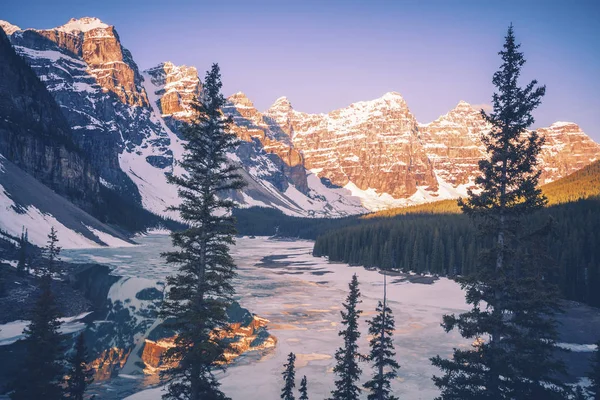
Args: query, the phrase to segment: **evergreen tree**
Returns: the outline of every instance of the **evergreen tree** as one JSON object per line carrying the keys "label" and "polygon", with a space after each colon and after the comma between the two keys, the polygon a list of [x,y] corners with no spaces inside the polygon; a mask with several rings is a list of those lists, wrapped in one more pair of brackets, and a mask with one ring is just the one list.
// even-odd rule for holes
{"label": "evergreen tree", "polygon": [[305,377],[304,375],[301,381],[299,390],[300,394],[299,400],[308,400],[307,381],[306,375]]}
{"label": "evergreen tree", "polygon": [[534,80],[522,89],[517,83],[524,60],[510,25],[501,56],[503,62],[499,71],[494,74],[493,82],[499,91],[493,95],[493,111],[490,115],[482,111],[482,115],[492,125],[491,131],[482,138],[489,157],[479,162],[481,174],[475,181],[481,191],[470,191],[468,200],[460,200],[459,204],[465,213],[474,219],[483,234],[492,239],[493,244],[481,253],[478,271],[460,281],[472,310],[463,314],[444,316],[443,325],[446,331],[457,328],[463,337],[476,340],[471,350],[455,349],[453,359],[432,358],[432,362],[444,372],[443,377],[434,377],[434,381],[441,391],[441,399],[562,399],[566,397],[564,387],[556,378],[556,373],[564,371],[562,365],[552,357],[557,335],[554,316],[558,309],[556,289],[550,284],[549,262],[544,246],[547,227],[532,230],[521,225],[524,217],[543,207],[546,201],[537,187],[540,171],[536,171],[537,156],[544,141],[534,131],[526,135],[526,128],[534,122],[531,112],[539,105],[546,89]]}
{"label": "evergreen tree", "polygon": [[75,352],[69,359],[70,368],[69,368],[67,384],[66,397],[70,399],[79,400],[83,400],[86,389],[93,381],[93,377],[94,371],[86,365],[88,356],[84,340],[84,335],[82,333],[78,335],[75,346]]}
{"label": "evergreen tree", "polygon": [[592,367],[590,372],[588,376],[590,380],[591,384],[588,389],[588,393],[589,393],[593,400],[600,400],[600,339],[596,344],[596,349],[593,355],[592,362]]}
{"label": "evergreen tree", "polygon": [[391,394],[390,381],[397,377],[397,371],[400,367],[394,358],[395,354],[392,336],[395,328],[395,323],[392,311],[387,305],[386,287],[385,274],[384,276],[384,289],[383,304],[380,300],[376,309],[377,313],[373,319],[368,321],[369,327],[369,334],[373,336],[370,342],[370,346],[371,350],[368,358],[373,364],[375,371],[372,378],[363,386],[371,391],[367,400],[397,400],[399,399]]}
{"label": "evergreen tree", "polygon": [[284,364],[284,370],[282,374],[284,383],[281,393],[281,399],[286,400],[293,400],[295,399],[293,391],[295,387],[295,363],[296,357],[294,353],[290,352],[288,356],[287,364]]}
{"label": "evergreen tree", "polygon": [[349,285],[349,293],[343,306],[346,311],[341,311],[342,323],[346,328],[339,332],[344,341],[344,345],[337,350],[335,356],[337,363],[333,370],[338,377],[335,382],[336,389],[332,392],[331,400],[355,400],[359,398],[360,388],[356,385],[362,372],[358,364],[360,356],[358,349],[358,341],[360,334],[358,327],[358,320],[362,311],[357,308],[358,304],[361,302],[360,297],[359,282],[356,274],[354,274]]}
{"label": "evergreen tree", "polygon": [[224,353],[228,346],[223,333],[227,328],[228,322],[226,312],[234,290],[230,283],[236,274],[235,266],[228,247],[234,243],[234,219],[230,213],[235,203],[224,196],[226,192],[243,187],[243,182],[235,166],[228,164],[226,155],[237,143],[236,136],[228,130],[232,120],[223,116],[221,109],[226,102],[221,93],[221,80],[219,66],[214,63],[205,80],[202,95],[194,106],[195,114],[193,121],[182,129],[183,138],[188,142],[184,145],[186,151],[180,165],[186,173],[167,177],[170,183],[177,185],[181,204],[170,209],[178,211],[182,220],[189,225],[189,229],[172,233],[172,243],[177,250],[163,254],[168,263],[178,266],[178,273],[167,278],[168,289],[161,313],[167,327],[174,329],[177,333],[173,346],[166,351],[166,361],[173,365],[162,375],[171,379],[168,386],[168,392],[162,398],[201,400],[225,399],[211,370],[216,367],[226,367]]}
{"label": "evergreen tree", "polygon": [[[63,397],[62,381],[63,369],[62,361],[63,357],[63,348],[61,344],[59,313],[51,287],[52,279],[49,271],[45,270],[44,274],[41,278],[40,294],[32,311],[31,322],[24,331],[27,352],[25,358],[24,366],[16,380],[11,398],[17,400],[28,400],[32,399],[57,400]],[[58,239],[53,228],[47,238],[49,238],[45,254],[51,254],[54,259],[58,258],[60,249],[57,245]]]}
{"label": "evergreen tree", "polygon": [[37,268],[38,272],[42,274],[42,276],[46,275],[50,276],[53,274],[58,272],[58,263],[60,260],[59,253],[60,255],[61,248],[58,244],[58,238],[56,230],[51,226],[51,230],[48,236],[47,246],[44,248],[43,253],[45,261],[41,266]]}
{"label": "evergreen tree", "polygon": [[18,257],[17,272],[20,276],[24,275],[27,267],[27,248],[28,244],[27,231],[23,228],[21,236],[19,240],[19,250]]}

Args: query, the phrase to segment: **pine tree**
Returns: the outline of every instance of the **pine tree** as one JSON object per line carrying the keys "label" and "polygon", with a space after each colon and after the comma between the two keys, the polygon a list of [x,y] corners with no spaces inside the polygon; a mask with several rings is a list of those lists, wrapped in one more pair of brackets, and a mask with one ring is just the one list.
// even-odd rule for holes
{"label": "pine tree", "polygon": [[27,231],[23,228],[21,236],[19,240],[19,250],[18,257],[17,272],[20,276],[24,275],[27,267],[27,245],[28,247]]}
{"label": "pine tree", "polygon": [[86,365],[88,356],[84,340],[84,336],[83,333],[78,335],[75,346],[75,353],[68,359],[70,367],[68,374],[66,397],[70,399],[79,400],[83,400],[86,389],[93,381],[93,377],[94,371]]}
{"label": "pine tree", "polygon": [[299,390],[300,394],[299,400],[308,400],[307,379],[304,375],[301,381]]}
{"label": "pine tree", "polygon": [[[24,366],[21,370],[21,374],[17,378],[11,398],[17,400],[41,399],[50,400],[61,399],[63,395],[62,383],[63,369],[62,361],[63,357],[63,350],[61,342],[59,312],[51,287],[52,280],[49,270],[44,270],[40,286],[41,292],[32,311],[31,322],[24,331],[27,352],[25,358]],[[55,261],[58,257],[61,248],[57,246],[58,239],[53,228],[47,238],[49,238],[45,254],[51,254]],[[51,260],[46,260],[49,264]]]}
{"label": "pine tree", "polygon": [[236,137],[228,130],[232,120],[223,116],[221,109],[226,102],[220,91],[222,84],[218,65],[214,63],[205,80],[202,95],[194,106],[195,119],[182,130],[186,151],[180,163],[185,173],[181,175],[169,175],[169,182],[177,186],[181,204],[171,209],[179,212],[181,219],[190,226],[187,230],[172,233],[172,241],[177,250],[164,254],[168,263],[178,266],[178,274],[167,278],[168,289],[161,313],[167,327],[174,329],[177,333],[173,346],[166,351],[166,361],[174,366],[163,373],[163,377],[169,378],[168,392],[162,398],[171,399],[211,400],[227,398],[220,390],[212,371],[216,367],[225,368],[224,352],[228,347],[224,336],[228,323],[226,311],[234,291],[231,282],[236,274],[235,266],[228,247],[234,243],[234,218],[230,215],[235,202],[225,198],[224,193],[244,187],[236,167],[227,163],[226,152],[231,150],[237,143]]}
{"label": "pine tree", "polygon": [[588,388],[588,392],[593,400],[600,400],[600,339],[596,344],[596,349],[593,355],[591,369],[588,376],[591,384]]}
{"label": "pine tree", "polygon": [[383,304],[380,300],[376,309],[377,314],[372,320],[368,321],[369,327],[369,334],[373,336],[370,342],[370,346],[371,350],[368,358],[373,364],[375,371],[371,379],[363,385],[371,391],[367,400],[398,400],[398,398],[392,395],[391,390],[390,382],[397,377],[397,371],[400,367],[394,358],[395,354],[392,336],[395,329],[395,323],[392,311],[387,305],[386,278],[384,274],[384,289]]}
{"label": "pine tree", "polygon": [[357,308],[358,304],[361,302],[360,297],[359,282],[356,274],[354,274],[349,285],[349,293],[343,306],[346,311],[341,311],[342,323],[346,328],[338,333],[344,340],[344,345],[336,351],[335,358],[337,363],[333,370],[338,377],[334,384],[336,388],[332,393],[331,400],[355,400],[359,398],[360,388],[356,385],[362,372],[358,364],[359,358],[361,357],[358,351],[358,341],[360,334],[358,327],[358,320],[362,311]]}
{"label": "pine tree", "polygon": [[284,383],[281,393],[281,399],[286,400],[293,400],[295,399],[293,391],[295,387],[295,363],[296,357],[294,353],[290,352],[288,356],[287,362],[284,366],[284,370],[282,374]]}
{"label": "pine tree", "polygon": [[523,218],[544,207],[545,199],[537,187],[540,171],[536,171],[537,156],[544,141],[536,132],[526,133],[526,129],[534,122],[531,112],[539,105],[546,87],[538,87],[535,79],[524,88],[520,88],[517,83],[524,60],[510,25],[503,50],[499,53],[503,62],[499,71],[494,74],[493,82],[499,91],[493,95],[493,113],[481,113],[492,128],[482,139],[489,157],[479,162],[481,174],[475,181],[481,191],[470,191],[468,200],[460,200],[459,205],[478,225],[482,233],[493,240],[494,246],[481,252],[478,271],[460,281],[472,310],[458,316],[450,315],[444,316],[443,325],[446,331],[457,328],[463,337],[475,340],[471,350],[454,349],[453,360],[432,357],[432,363],[444,372],[443,377],[434,377],[434,381],[441,391],[440,399],[561,399],[566,397],[563,385],[556,379],[556,374],[563,371],[562,364],[552,357],[557,335],[554,314],[558,312],[557,293],[551,283],[543,237],[549,231],[544,227],[532,230],[522,226]]}
{"label": "pine tree", "polygon": [[45,260],[45,262],[38,268],[38,272],[44,275],[52,276],[51,275],[58,272],[58,263],[60,259],[59,253],[60,255],[61,248],[58,244],[58,238],[56,230],[51,226],[51,230],[48,236],[48,243],[43,252]]}

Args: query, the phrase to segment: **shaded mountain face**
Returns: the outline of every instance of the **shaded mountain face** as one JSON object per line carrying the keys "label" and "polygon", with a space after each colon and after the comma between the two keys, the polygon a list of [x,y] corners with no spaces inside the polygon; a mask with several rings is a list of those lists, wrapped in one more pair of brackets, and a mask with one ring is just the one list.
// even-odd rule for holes
{"label": "shaded mountain face", "polygon": [[[478,171],[477,161],[486,155],[479,137],[489,128],[478,111],[463,101],[447,114],[428,124],[418,123],[400,94],[392,92],[372,101],[359,102],[326,114],[309,114],[295,110],[287,98],[281,97],[266,111],[260,113],[245,94],[237,93],[229,97],[223,112],[234,120],[233,130],[242,142],[230,155],[231,162],[239,164],[249,185],[244,191],[228,194],[245,206],[257,205],[277,208],[290,215],[338,216],[465,195]],[[89,157],[100,175],[102,184],[130,197],[154,213],[165,214],[165,208],[178,202],[176,189],[166,183],[165,172],[179,172],[175,162],[183,154],[181,128],[192,114],[191,103],[203,90],[196,68],[165,62],[140,73],[132,55],[122,44],[115,28],[94,18],[82,18],[53,29],[43,30],[24,30],[4,22],[0,23],[10,33],[10,39],[19,54],[25,58],[59,104],[77,143]],[[548,137],[542,156],[543,181],[551,181],[565,175],[600,157],[600,147],[574,124],[558,123],[539,131]]]}
{"label": "shaded mountain face", "polygon": [[13,163],[49,187],[85,208],[90,208],[92,203],[97,201],[99,190],[99,178],[83,153],[73,141],[71,129],[60,108],[44,85],[21,57],[16,54],[2,28],[0,27],[0,89],[0,154]]}

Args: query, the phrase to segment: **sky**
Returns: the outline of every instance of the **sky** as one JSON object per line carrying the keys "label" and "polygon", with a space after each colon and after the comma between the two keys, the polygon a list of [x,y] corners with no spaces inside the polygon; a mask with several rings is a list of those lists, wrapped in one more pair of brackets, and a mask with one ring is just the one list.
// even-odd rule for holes
{"label": "sky", "polygon": [[313,113],[325,113],[358,101],[375,99],[390,91],[400,92],[419,122],[427,123],[448,112],[461,100],[483,107],[488,106],[494,89],[490,79],[501,63],[497,53],[501,50],[508,25],[513,22],[517,39],[527,60],[522,73],[522,86],[535,78],[548,89],[536,116],[534,127],[547,126],[556,121],[577,122],[588,135],[600,143],[600,0],[568,0],[472,1],[468,0],[310,1],[227,1],[106,0],[84,1],[19,0],[1,5],[0,18],[23,28],[50,28],[62,25],[73,17],[93,16],[115,26],[124,46],[130,50],[139,67],[145,69],[165,61],[197,67],[201,78],[214,61],[221,65],[225,96],[243,90],[259,110],[266,110],[278,97],[287,96],[296,110]]}

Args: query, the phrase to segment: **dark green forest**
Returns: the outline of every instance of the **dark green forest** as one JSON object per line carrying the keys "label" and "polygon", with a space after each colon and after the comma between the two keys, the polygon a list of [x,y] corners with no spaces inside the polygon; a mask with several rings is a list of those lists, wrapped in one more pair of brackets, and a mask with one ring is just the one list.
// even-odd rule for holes
{"label": "dark green forest", "polygon": [[[314,249],[314,256],[328,256],[330,260],[359,265],[380,267],[386,269],[395,268],[400,270],[443,275],[466,275],[475,270],[478,264],[477,256],[485,243],[482,236],[467,217],[461,214],[410,214],[387,219],[371,219],[360,224],[324,233],[317,238]],[[523,227],[523,233],[552,220],[552,230],[548,240],[548,248],[556,263],[557,281],[565,298],[600,307],[600,246],[600,198],[591,198],[566,204],[551,206],[529,219]]]}

